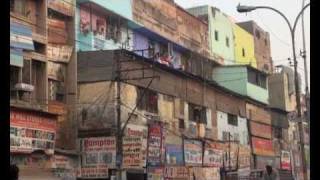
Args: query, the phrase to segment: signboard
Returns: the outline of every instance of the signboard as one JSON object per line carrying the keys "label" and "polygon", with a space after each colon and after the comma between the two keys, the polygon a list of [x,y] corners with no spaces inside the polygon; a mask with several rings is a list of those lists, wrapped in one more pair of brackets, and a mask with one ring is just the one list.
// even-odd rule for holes
{"label": "signboard", "polygon": [[148,176],[148,180],[162,180],[164,179],[163,176],[164,171],[163,168],[148,167],[147,172]]}
{"label": "signboard", "polygon": [[108,168],[112,168],[115,167],[116,155],[116,138],[114,137],[96,137],[92,138],[83,138],[81,142],[82,148],[82,155],[81,176],[84,178],[108,178]]}
{"label": "signboard", "polygon": [[202,142],[200,141],[193,140],[189,140],[185,139],[184,142],[184,152],[185,164],[188,165],[202,165]]}
{"label": "signboard", "polygon": [[165,145],[166,153],[166,164],[171,165],[182,165],[183,163],[183,152],[182,145],[174,144],[167,144]]}
{"label": "signboard", "polygon": [[125,133],[124,131],[125,136],[123,139],[123,162],[122,164],[124,168],[142,168],[146,166],[147,148],[147,127],[137,125],[129,124],[126,126]]}
{"label": "signboard", "polygon": [[215,167],[194,167],[190,169],[190,177],[193,177],[198,180],[220,180],[220,169]]}
{"label": "signboard", "polygon": [[270,140],[263,139],[255,137],[252,137],[252,141],[253,149],[254,154],[258,155],[269,156],[273,156],[274,154],[272,141]]}
{"label": "signboard", "polygon": [[223,151],[218,149],[213,149],[215,148],[208,147],[208,145],[206,145],[204,153],[204,165],[206,166],[221,167],[223,163]]}
{"label": "signboard", "polygon": [[21,152],[30,153],[36,150],[44,150],[48,154],[53,154],[54,150],[56,131],[56,119],[48,116],[41,115],[30,112],[11,110],[10,113],[10,152]]}
{"label": "signboard", "polygon": [[71,57],[72,52],[74,47],[66,45],[52,44],[48,44],[47,47],[47,56],[49,60],[59,62],[68,63]]}
{"label": "signboard", "polygon": [[184,179],[189,179],[189,172],[187,167],[183,167],[176,166],[172,167],[165,167],[164,170],[164,177],[167,178]]}
{"label": "signboard", "polygon": [[162,137],[162,130],[161,125],[155,124],[151,124],[149,127],[148,147],[148,155],[147,162],[148,160],[148,165],[154,166],[158,166],[161,164],[162,146],[163,142]]}
{"label": "signboard", "polygon": [[239,147],[239,154],[238,158],[239,168],[243,169],[244,168],[250,167],[251,157],[251,150],[249,146],[241,145]]}
{"label": "signboard", "polygon": [[252,135],[260,137],[262,137],[266,138],[271,139],[272,129],[271,131],[271,126],[269,125],[262,124],[251,121],[250,120],[251,131]]}
{"label": "signboard", "polygon": [[281,169],[291,170],[291,166],[290,153],[289,151],[281,151]]}

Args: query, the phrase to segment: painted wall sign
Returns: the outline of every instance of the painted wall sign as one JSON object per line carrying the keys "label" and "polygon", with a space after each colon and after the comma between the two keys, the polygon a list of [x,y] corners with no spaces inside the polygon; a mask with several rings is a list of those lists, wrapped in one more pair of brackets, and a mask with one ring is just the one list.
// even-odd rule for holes
{"label": "painted wall sign", "polygon": [[269,138],[270,140],[272,132],[271,130],[271,126],[269,125],[262,124],[251,121],[250,123],[251,129],[251,131],[252,135],[260,137]]}
{"label": "painted wall sign", "polygon": [[189,179],[189,171],[187,167],[183,167],[176,166],[172,167],[165,167],[164,170],[164,177],[167,178],[184,179]]}
{"label": "painted wall sign", "polygon": [[44,150],[48,154],[53,154],[54,150],[56,131],[56,119],[41,115],[36,114],[32,112],[28,112],[12,110],[10,112],[10,152],[23,152],[30,153],[36,150]]}
{"label": "painted wall sign", "polygon": [[253,151],[255,154],[260,155],[269,156],[273,156],[274,154],[273,145],[271,140],[268,140],[255,137],[252,137]]}
{"label": "painted wall sign", "polygon": [[202,165],[202,142],[194,140],[189,140],[185,139],[184,142],[184,156],[186,165]]}
{"label": "painted wall sign", "polygon": [[183,152],[182,145],[172,144],[167,144],[165,145],[166,153],[166,164],[171,165],[183,165]]}
{"label": "painted wall sign", "polygon": [[67,63],[70,61],[71,55],[73,50],[73,46],[64,45],[54,44],[48,44],[47,47],[47,57],[52,61]]}
{"label": "painted wall sign", "polygon": [[164,170],[163,168],[153,167],[148,167],[147,172],[148,176],[148,180],[163,180],[164,178],[163,176]]}
{"label": "painted wall sign", "polygon": [[161,125],[155,124],[151,124],[150,126],[149,124],[149,128],[148,147],[148,157],[147,159],[148,165],[155,166],[159,166],[161,163],[162,149],[163,143],[162,134],[162,130]]}
{"label": "painted wall sign", "polygon": [[205,147],[204,156],[204,165],[206,166],[221,167],[223,163],[223,151],[218,149],[215,149],[207,146]]}
{"label": "painted wall sign", "polygon": [[281,154],[281,169],[291,170],[291,165],[290,152],[288,151],[282,151]]}

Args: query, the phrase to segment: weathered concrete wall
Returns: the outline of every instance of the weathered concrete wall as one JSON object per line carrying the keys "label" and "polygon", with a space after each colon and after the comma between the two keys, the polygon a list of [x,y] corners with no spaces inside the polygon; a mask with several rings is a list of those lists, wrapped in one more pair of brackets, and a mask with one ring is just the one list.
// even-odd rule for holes
{"label": "weathered concrete wall", "polygon": [[258,122],[271,125],[271,116],[270,111],[260,106],[255,105],[250,103],[246,103],[246,111],[248,119]]}

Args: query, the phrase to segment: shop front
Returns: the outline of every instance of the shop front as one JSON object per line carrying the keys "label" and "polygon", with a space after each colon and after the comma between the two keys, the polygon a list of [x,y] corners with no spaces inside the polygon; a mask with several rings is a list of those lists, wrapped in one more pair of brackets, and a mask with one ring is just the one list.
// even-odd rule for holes
{"label": "shop front", "polygon": [[56,179],[60,178],[55,177],[52,171],[51,164],[51,160],[54,154],[55,141],[56,135],[56,126],[57,116],[53,114],[31,110],[28,110],[12,107],[10,109],[10,163],[18,165],[19,171],[19,179],[25,180]]}

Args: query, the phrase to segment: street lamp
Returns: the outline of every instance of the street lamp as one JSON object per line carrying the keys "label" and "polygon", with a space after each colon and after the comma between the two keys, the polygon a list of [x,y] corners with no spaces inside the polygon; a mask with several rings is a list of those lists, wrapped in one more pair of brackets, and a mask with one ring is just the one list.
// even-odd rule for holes
{"label": "street lamp", "polygon": [[[300,95],[299,80],[298,82],[297,62],[295,48],[295,36],[294,34],[296,29],[297,23],[301,15],[306,8],[310,6],[310,3],[307,3],[301,10],[297,16],[294,22],[293,27],[291,24],[288,19],[283,13],[276,9],[268,6],[241,6],[240,3],[237,7],[237,12],[242,13],[250,12],[257,9],[268,9],[273,11],[277,13],[283,17],[287,24],[290,30],[292,45],[292,49],[294,64],[294,78],[295,82],[296,100],[297,106],[298,116],[301,120],[301,108]],[[304,179],[306,180],[307,178],[307,173],[306,164],[304,144],[303,129],[303,125],[301,121],[299,123],[300,144],[301,147],[302,161]]]}

